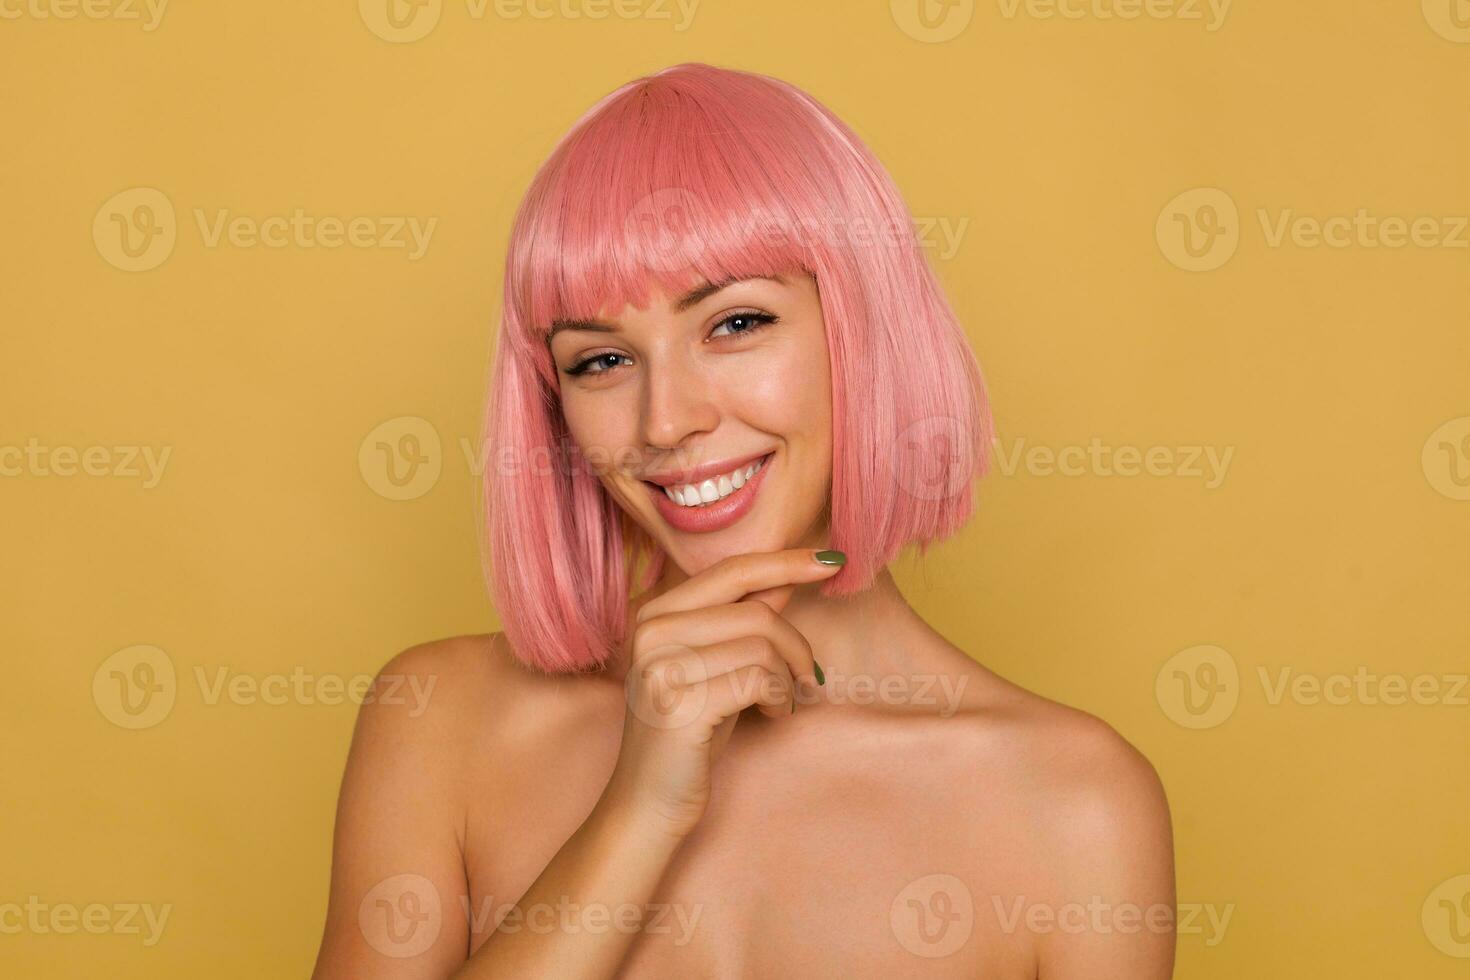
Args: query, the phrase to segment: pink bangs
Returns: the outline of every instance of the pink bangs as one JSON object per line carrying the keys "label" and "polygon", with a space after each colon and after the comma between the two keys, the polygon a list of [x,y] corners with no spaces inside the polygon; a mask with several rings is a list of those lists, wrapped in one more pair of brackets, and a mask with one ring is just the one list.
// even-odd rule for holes
{"label": "pink bangs", "polygon": [[811,143],[809,114],[792,114],[792,100],[804,95],[758,76],[686,64],[626,85],[592,108],[555,149],[524,200],[507,257],[506,300],[523,329],[542,334],[554,320],[594,318],[605,309],[645,305],[654,289],[673,295],[698,282],[792,271],[814,271],[814,247],[847,213],[832,184],[835,160],[793,154],[790,148]]}
{"label": "pink bangs", "polygon": [[848,553],[848,565],[822,588],[829,595],[857,592],[909,542],[923,546],[957,531],[972,511],[971,484],[987,467],[991,422],[978,366],[918,243],[906,207],[880,163],[841,121],[797,88],[772,78],[702,65],[680,65],[625,85],[593,106],[557,145],[526,193],[514,225],[506,260],[504,317],[497,348],[486,429],[487,573],[507,638],[523,663],[547,672],[601,667],[623,641],[632,567],[646,554],[644,587],[658,575],[664,556],[623,514],[577,457],[561,419],[556,374],[543,337],[555,321],[596,318],[707,282],[801,271],[817,277],[829,342],[834,394],[832,545]]}

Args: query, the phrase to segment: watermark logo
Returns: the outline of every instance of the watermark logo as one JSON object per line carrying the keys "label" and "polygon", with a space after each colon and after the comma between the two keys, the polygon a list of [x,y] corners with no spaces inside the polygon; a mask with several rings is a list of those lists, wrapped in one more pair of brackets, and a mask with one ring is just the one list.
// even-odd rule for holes
{"label": "watermark logo", "polygon": [[895,896],[890,908],[890,925],[893,933],[903,948],[919,957],[934,959],[946,957],[958,951],[970,938],[974,925],[974,906],[972,894],[962,880],[950,874],[931,874],[912,881]]}
{"label": "watermark logo", "polygon": [[163,192],[151,187],[136,187],[119,192],[103,203],[94,216],[93,239],[99,254],[114,267],[127,272],[143,272],[156,268],[170,257],[177,241],[177,220],[172,202]]}
{"label": "watermark logo", "polygon": [[359,13],[367,28],[383,40],[393,43],[411,43],[422,39],[435,29],[441,17],[443,0],[358,0]]}
{"label": "watermark logo", "polygon": [[1421,457],[1423,471],[1431,487],[1447,498],[1460,501],[1470,500],[1470,415],[1447,421],[1433,432],[1424,444]]}
{"label": "watermark logo", "polygon": [[907,425],[893,442],[889,458],[893,479],[907,493],[917,499],[928,501],[947,500],[963,492],[971,485],[975,470],[975,459],[970,449],[970,428],[957,419],[946,417],[926,417]]}
{"label": "watermark logo", "polygon": [[624,240],[632,255],[639,256],[644,267],[667,272],[677,271],[693,266],[704,252],[705,243],[700,233],[697,215],[701,213],[695,196],[683,188],[660,188],[637,200],[624,218]]}
{"label": "watermark logo", "polygon": [[[1269,249],[1398,250],[1406,248],[1453,251],[1470,250],[1470,216],[1461,214],[1425,215],[1378,214],[1366,206],[1323,216],[1300,213],[1293,207],[1254,208],[1264,246]],[[1156,237],[1161,251],[1170,262],[1186,271],[1203,272],[1217,270],[1234,255],[1244,231],[1236,203],[1226,192],[1216,188],[1197,188],[1177,196],[1162,209],[1156,223]]]}
{"label": "watermark logo", "polygon": [[1193,272],[1212,271],[1221,267],[1232,258],[1238,247],[1241,232],[1238,208],[1229,194],[1217,188],[1202,187],[1186,191],[1176,196],[1163,207],[1156,221],[1156,238],[1158,246],[1166,259],[1179,268]]}
{"label": "watermark logo", "polygon": [[662,730],[681,728],[695,721],[703,713],[708,697],[707,685],[696,682],[683,665],[695,657],[693,649],[680,644],[667,644],[651,651],[629,670],[625,679],[625,699],[633,715],[650,727]]}
{"label": "watermark logo", "polygon": [[1470,958],[1470,873],[1450,878],[1436,886],[1426,898],[1421,909],[1421,923],[1426,936],[1435,948],[1446,955],[1457,958]]}
{"label": "watermark logo", "polygon": [[440,896],[432,881],[421,875],[404,873],[382,880],[364,896],[359,908],[358,921],[363,937],[375,951],[392,958],[408,958],[420,955],[431,947],[437,939],[443,924],[443,910]]}
{"label": "watermark logo", "polygon": [[1179,651],[1166,661],[1156,676],[1155,691],[1157,701],[1166,716],[1182,727],[1193,729],[1208,729],[1220,725],[1232,715],[1238,703],[1241,688],[1238,668],[1234,658],[1221,647],[1210,645],[1199,645]]}
{"label": "watermark logo", "polygon": [[[1279,707],[1283,705],[1390,708],[1404,706],[1461,708],[1470,706],[1470,673],[1378,673],[1361,664],[1352,671],[1323,674],[1300,671],[1291,665],[1272,667],[1258,665],[1254,671],[1266,706]],[[1230,717],[1238,703],[1244,685],[1233,657],[1221,648],[1207,645],[1188,648],[1168,659],[1156,678],[1156,698],[1167,717],[1186,728],[1201,729],[1216,727]]]}
{"label": "watermark logo", "polygon": [[951,40],[963,33],[972,21],[975,11],[975,0],[890,0],[890,9],[894,22],[909,37],[924,43],[940,43]]}
{"label": "watermark logo", "polygon": [[384,499],[399,501],[416,499],[429,492],[436,484],[441,474],[443,458],[440,438],[436,428],[425,419],[415,416],[402,416],[385,421],[373,429],[360,443],[358,455],[359,472],[367,486]]}
{"label": "watermark logo", "polygon": [[[288,673],[248,674],[217,664],[212,669],[196,664],[192,672],[202,703],[211,707],[226,703],[241,706],[376,704],[404,706],[410,718],[420,718],[427,709],[439,676],[433,675],[382,673],[345,676],[331,673],[316,674],[298,665]],[[101,715],[120,727],[136,730],[157,726],[168,718],[182,692],[174,663],[167,653],[154,646],[142,645],[121,649],[107,658],[93,674],[92,697]]]}
{"label": "watermark logo", "polygon": [[92,685],[93,701],[104,718],[123,729],[138,730],[153,727],[167,718],[174,706],[177,694],[177,678],[172,660],[162,649],[149,645],[136,645],[119,650],[104,660],[94,673]]}
{"label": "watermark logo", "polygon": [[[402,251],[411,263],[425,256],[438,225],[438,218],[406,215],[356,215],[348,217],[312,214],[300,207],[263,217],[235,213],[227,208],[207,209],[196,207],[189,210],[201,243],[205,248],[334,250],[346,247],[363,250]],[[115,267],[128,272],[147,272],[163,264],[173,254],[181,230],[172,200],[156,188],[138,187],[119,192],[103,204],[93,218],[93,241],[100,255]]]}
{"label": "watermark logo", "polygon": [[1470,43],[1470,0],[1421,0],[1424,17],[1432,30],[1441,37],[1456,43]]}

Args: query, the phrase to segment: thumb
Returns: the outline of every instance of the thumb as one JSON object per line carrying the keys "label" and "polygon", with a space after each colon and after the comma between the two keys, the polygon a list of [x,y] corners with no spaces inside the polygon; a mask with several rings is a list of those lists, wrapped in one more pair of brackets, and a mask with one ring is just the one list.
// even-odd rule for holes
{"label": "thumb", "polygon": [[719,753],[728,741],[739,718],[738,712],[722,720],[715,730],[712,740],[712,753]]}

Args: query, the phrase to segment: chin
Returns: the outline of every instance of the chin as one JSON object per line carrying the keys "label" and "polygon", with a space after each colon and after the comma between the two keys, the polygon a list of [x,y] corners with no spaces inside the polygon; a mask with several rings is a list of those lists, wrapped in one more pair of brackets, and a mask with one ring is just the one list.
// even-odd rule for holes
{"label": "chin", "polygon": [[811,535],[800,532],[794,527],[781,527],[760,523],[759,516],[753,514],[744,522],[721,531],[708,534],[687,534],[665,527],[661,529],[661,541],[669,560],[673,562],[689,577],[706,570],[725,558],[741,554],[774,552],[802,546],[803,541],[812,540]]}

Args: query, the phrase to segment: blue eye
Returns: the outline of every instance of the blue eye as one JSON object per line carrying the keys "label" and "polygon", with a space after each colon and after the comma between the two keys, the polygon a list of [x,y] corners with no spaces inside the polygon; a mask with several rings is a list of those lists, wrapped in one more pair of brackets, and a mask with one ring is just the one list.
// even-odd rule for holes
{"label": "blue eye", "polygon": [[721,329],[727,327],[731,330],[726,336],[736,336],[751,333],[778,321],[776,316],[762,312],[752,311],[739,311],[728,315],[717,323],[715,329],[711,333],[711,338],[718,336]]}
{"label": "blue eye", "polygon": [[578,362],[563,372],[570,376],[577,376],[585,374],[599,374],[616,367],[619,360],[628,360],[625,355],[612,352],[602,352],[591,356]]}
{"label": "blue eye", "polygon": [[[758,311],[736,311],[719,320],[710,335],[710,339],[722,336],[720,331],[727,331],[723,336],[740,336],[754,332],[779,321],[778,316]],[[610,351],[591,354],[563,371],[567,376],[595,375],[606,373],[632,360],[626,355]]]}

